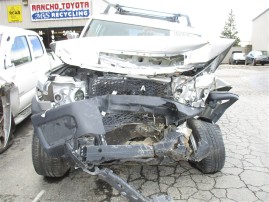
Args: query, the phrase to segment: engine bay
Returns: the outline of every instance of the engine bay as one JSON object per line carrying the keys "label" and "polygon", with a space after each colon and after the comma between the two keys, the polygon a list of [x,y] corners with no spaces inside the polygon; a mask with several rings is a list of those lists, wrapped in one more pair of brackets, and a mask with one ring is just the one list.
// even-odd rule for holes
{"label": "engine bay", "polygon": [[215,85],[215,79],[214,75],[206,72],[197,77],[181,75],[173,75],[160,77],[131,77],[124,75],[109,73],[95,71],[72,66],[66,66],[51,74],[40,90],[43,100],[52,102],[54,107],[73,102],[86,99],[91,97],[111,94],[114,95],[131,95],[154,96],[168,99],[193,107],[205,107],[205,101],[209,93]]}

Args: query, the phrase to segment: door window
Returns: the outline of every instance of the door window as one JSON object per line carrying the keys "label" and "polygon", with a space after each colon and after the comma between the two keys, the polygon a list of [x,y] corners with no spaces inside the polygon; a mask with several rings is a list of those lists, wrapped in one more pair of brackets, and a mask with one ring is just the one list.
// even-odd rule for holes
{"label": "door window", "polygon": [[16,37],[12,46],[11,53],[11,62],[16,66],[29,62],[32,60],[31,57],[29,47],[25,36],[19,36],[17,37]]}
{"label": "door window", "polygon": [[44,53],[44,51],[40,41],[38,37],[33,35],[29,36],[29,38],[32,46],[33,52],[33,57],[36,58],[41,57]]}

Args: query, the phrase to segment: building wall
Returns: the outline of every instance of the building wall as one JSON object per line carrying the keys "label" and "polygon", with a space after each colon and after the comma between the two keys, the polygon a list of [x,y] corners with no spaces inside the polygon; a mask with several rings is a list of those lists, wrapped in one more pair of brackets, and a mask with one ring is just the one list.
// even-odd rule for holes
{"label": "building wall", "polygon": [[[99,0],[74,0],[76,1],[68,0],[58,0],[54,1],[50,0],[0,0],[0,25],[10,26],[15,27],[19,27],[36,31],[43,39],[44,45],[45,43],[46,48],[49,48],[49,44],[53,41],[61,40],[66,39],[66,33],[70,31],[80,33],[91,15],[103,12],[106,7],[106,5],[103,1]],[[68,5],[75,2],[88,2],[89,6],[89,14],[87,18],[79,19],[78,18],[72,19],[66,19],[62,18],[57,20],[45,20],[43,19],[39,21],[35,21],[32,16],[31,9],[31,5],[44,4],[48,3],[49,4],[53,4],[57,3],[60,5],[63,3],[71,3]],[[16,9],[21,9],[19,17],[23,17],[20,22],[8,22],[13,16],[8,14],[11,12],[8,8],[8,6],[10,10],[11,5],[14,12],[13,6],[18,6]],[[73,8],[72,11],[74,11],[77,9]],[[14,11],[18,13],[18,10]],[[48,12],[43,10],[42,12]],[[17,17],[19,15],[14,15]],[[12,18],[15,19],[17,20],[17,18]]]}
{"label": "building wall", "polygon": [[[18,27],[29,29],[55,27],[62,27],[83,26],[87,21],[87,19],[81,19],[59,20],[39,21],[32,21],[31,18],[31,4],[44,3],[65,2],[75,2],[71,0],[59,0],[55,1],[47,0],[28,0],[28,5],[23,5],[23,1],[21,0],[1,0],[0,3],[0,10],[1,8],[0,17],[0,24],[2,25]],[[9,6],[13,6],[16,5],[21,5],[22,7],[22,22],[8,22],[8,12],[7,7]],[[90,0],[89,1],[90,5],[92,4]]]}
{"label": "building wall", "polygon": [[265,50],[269,51],[269,11],[269,7],[267,10],[260,15],[253,19],[252,28],[252,49],[255,50]]}

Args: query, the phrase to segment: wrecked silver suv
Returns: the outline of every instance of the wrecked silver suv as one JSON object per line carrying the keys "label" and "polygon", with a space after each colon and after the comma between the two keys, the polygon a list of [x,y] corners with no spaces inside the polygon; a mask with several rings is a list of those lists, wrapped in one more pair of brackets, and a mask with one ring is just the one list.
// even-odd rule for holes
{"label": "wrecked silver suv", "polygon": [[[32,105],[34,132],[32,152],[34,168],[38,174],[51,177],[61,177],[73,166],[93,175],[97,175],[111,185],[131,201],[172,201],[170,197],[162,195],[151,199],[145,197],[109,169],[104,167],[109,164],[132,163],[155,165],[174,164],[182,160],[188,161],[204,173],[215,173],[223,168],[225,160],[225,150],[221,132],[216,123],[225,111],[229,107],[237,100],[238,96],[227,91],[232,88],[221,80],[215,77],[214,73],[222,60],[233,44],[233,40],[225,39],[220,39],[213,41],[207,41],[193,31],[186,15],[157,13],[148,15],[122,6],[116,5],[117,12],[114,16],[106,14],[96,17],[92,17],[79,38],[54,43],[54,52],[66,63],[38,83],[37,90],[37,95]],[[186,26],[180,23],[181,16],[186,18]]]}

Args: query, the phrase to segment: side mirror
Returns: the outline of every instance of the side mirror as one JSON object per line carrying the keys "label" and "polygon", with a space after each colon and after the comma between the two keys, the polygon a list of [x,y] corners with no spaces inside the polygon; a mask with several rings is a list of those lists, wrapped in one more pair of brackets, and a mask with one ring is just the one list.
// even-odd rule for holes
{"label": "side mirror", "polygon": [[15,67],[14,63],[12,63],[9,59],[8,61],[5,57],[4,62],[4,68],[7,69],[14,67]]}

